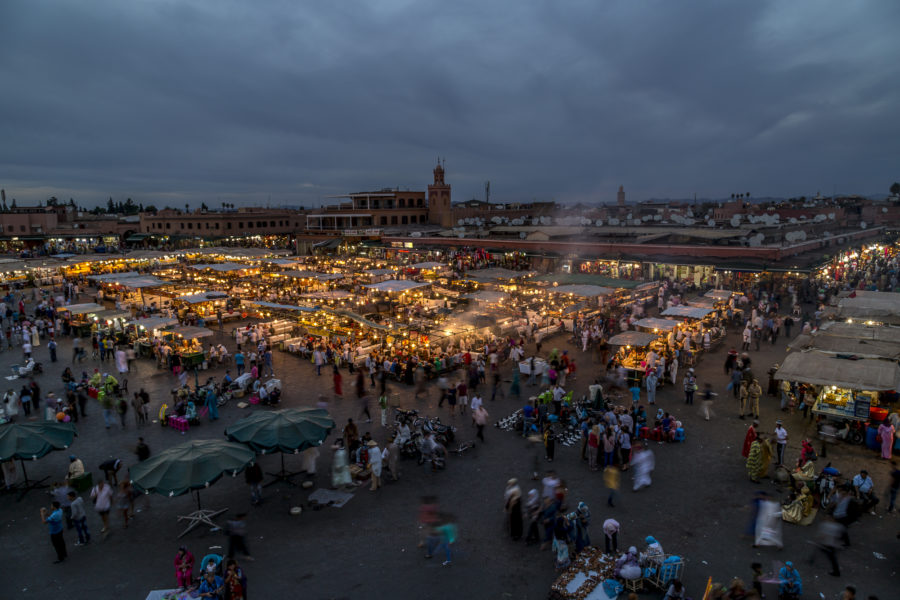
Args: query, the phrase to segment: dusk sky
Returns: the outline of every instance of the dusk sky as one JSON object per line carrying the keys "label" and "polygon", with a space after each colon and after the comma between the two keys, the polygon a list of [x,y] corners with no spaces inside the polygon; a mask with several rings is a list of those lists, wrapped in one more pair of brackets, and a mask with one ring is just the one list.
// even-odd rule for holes
{"label": "dusk sky", "polygon": [[336,194],[390,187],[425,189],[437,157],[444,157],[454,200],[483,197],[484,180],[491,180],[492,200],[504,201],[613,202],[618,185],[624,185],[630,202],[650,198],[723,198],[735,192],[784,197],[824,193],[885,193],[900,176],[900,6],[899,2],[596,0],[559,2],[358,0],[332,2],[183,0],[4,0],[0,5],[0,133],[0,186],[23,206],[54,196],[91,207],[111,196],[157,206],[231,202],[240,205],[319,205]]}

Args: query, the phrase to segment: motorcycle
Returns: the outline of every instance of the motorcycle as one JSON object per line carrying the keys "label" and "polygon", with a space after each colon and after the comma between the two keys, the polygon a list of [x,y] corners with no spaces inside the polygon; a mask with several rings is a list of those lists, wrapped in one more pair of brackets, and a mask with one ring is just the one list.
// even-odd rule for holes
{"label": "motorcycle", "polygon": [[840,477],[840,471],[832,467],[830,462],[822,470],[820,474],[816,479],[814,485],[820,496],[820,504],[823,509],[827,509],[834,499],[834,493],[837,486],[835,478]]}

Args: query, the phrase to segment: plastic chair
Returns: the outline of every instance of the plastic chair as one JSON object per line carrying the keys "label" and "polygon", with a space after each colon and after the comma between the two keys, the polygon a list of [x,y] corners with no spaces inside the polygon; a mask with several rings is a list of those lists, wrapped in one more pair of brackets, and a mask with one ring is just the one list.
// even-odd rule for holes
{"label": "plastic chair", "polygon": [[686,437],[685,433],[684,428],[677,428],[675,434],[675,436],[674,441],[679,442],[684,442]]}

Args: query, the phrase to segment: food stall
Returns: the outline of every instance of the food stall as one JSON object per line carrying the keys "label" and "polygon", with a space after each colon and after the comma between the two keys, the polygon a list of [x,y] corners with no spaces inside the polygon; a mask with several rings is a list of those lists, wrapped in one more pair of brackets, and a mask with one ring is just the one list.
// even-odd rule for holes
{"label": "food stall", "polygon": [[57,311],[63,319],[68,318],[71,329],[76,336],[81,337],[85,337],[90,335],[92,326],[94,323],[90,316],[93,313],[97,313],[106,310],[104,306],[94,303],[83,303],[57,307]]}
{"label": "food stall", "polygon": [[134,350],[137,356],[146,357],[152,356],[153,352],[152,340],[157,337],[161,337],[161,332],[166,329],[175,326],[179,324],[178,319],[173,317],[154,316],[149,318],[133,319],[125,323],[125,327],[126,333],[131,341]]}
{"label": "food stall", "polygon": [[789,353],[775,375],[775,379],[808,384],[816,387],[816,401],[812,409],[812,413],[842,421],[852,421],[883,420],[888,412],[880,406],[881,392],[888,392],[893,395],[900,387],[900,366],[894,361],[875,359],[854,359],[844,356],[810,350]]}
{"label": "food stall", "polygon": [[212,331],[204,327],[188,326],[180,326],[167,330],[160,331],[162,337],[169,338],[173,345],[173,350],[181,355],[182,367],[186,369],[198,368],[205,361],[205,354],[200,339],[214,335]]}
{"label": "food stall", "polygon": [[633,325],[637,328],[654,332],[665,332],[667,333],[677,328],[681,324],[678,320],[656,318],[654,317],[647,317],[634,322]]}
{"label": "food stall", "polygon": [[237,319],[240,315],[240,311],[234,311],[234,304],[227,293],[216,291],[210,291],[176,297],[175,302],[179,317],[183,320],[194,321],[215,319],[220,311],[223,319]]}
{"label": "food stall", "polygon": [[642,382],[646,368],[645,358],[647,353],[646,349],[650,348],[655,342],[658,346],[657,350],[661,352],[664,346],[658,334],[639,331],[626,331],[611,337],[608,341],[609,346],[618,346],[616,360],[627,370],[627,384],[629,388],[635,385],[640,386]]}

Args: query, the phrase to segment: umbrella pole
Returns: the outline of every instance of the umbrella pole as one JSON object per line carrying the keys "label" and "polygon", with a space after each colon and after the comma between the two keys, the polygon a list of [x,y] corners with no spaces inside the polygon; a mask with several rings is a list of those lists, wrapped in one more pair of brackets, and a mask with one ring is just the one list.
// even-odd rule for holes
{"label": "umbrella pole", "polygon": [[27,475],[27,471],[25,467],[25,459],[20,459],[21,466],[22,466],[24,482],[17,496],[17,502],[22,500],[29,491],[33,489],[50,487],[42,483],[49,478],[49,476],[33,482],[30,482]]}
{"label": "umbrella pole", "polygon": [[262,486],[267,487],[279,482],[284,482],[292,486],[297,486],[297,484],[293,482],[291,478],[300,473],[298,472],[290,472],[286,471],[284,463],[284,452],[281,452],[281,470],[276,473],[267,473],[275,478]]}

